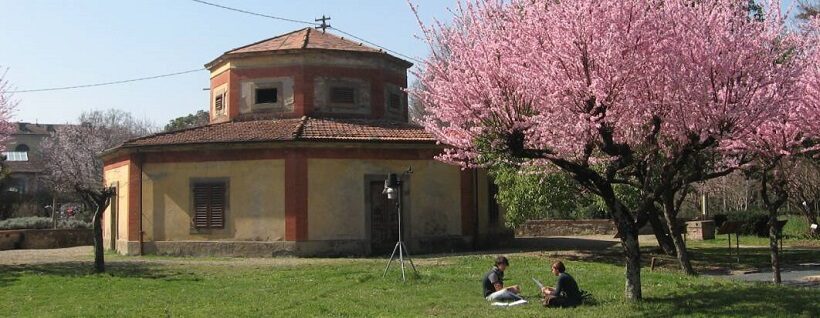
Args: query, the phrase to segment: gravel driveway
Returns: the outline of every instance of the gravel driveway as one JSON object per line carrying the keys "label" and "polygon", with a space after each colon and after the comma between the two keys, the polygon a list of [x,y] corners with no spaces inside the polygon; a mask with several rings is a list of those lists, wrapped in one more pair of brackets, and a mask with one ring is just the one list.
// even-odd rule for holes
{"label": "gravel driveway", "polygon": [[12,250],[0,251],[0,265],[13,265],[36,264],[81,261],[93,261],[93,246],[81,246],[75,247],[58,249],[20,250]]}

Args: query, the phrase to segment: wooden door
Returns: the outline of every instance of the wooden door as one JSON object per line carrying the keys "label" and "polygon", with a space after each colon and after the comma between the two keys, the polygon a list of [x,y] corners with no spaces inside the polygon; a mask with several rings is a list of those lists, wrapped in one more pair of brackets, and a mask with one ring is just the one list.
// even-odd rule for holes
{"label": "wooden door", "polygon": [[398,239],[398,213],[396,204],[396,200],[388,200],[386,195],[382,193],[384,186],[384,181],[371,181],[369,185],[370,215],[371,239],[371,253],[375,255],[389,254],[394,247]]}

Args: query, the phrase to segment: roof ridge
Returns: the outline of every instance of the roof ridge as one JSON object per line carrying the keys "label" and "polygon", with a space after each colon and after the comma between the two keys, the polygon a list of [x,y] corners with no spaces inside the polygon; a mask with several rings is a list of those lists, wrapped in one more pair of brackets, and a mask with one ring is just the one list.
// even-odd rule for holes
{"label": "roof ridge", "polygon": [[303,49],[307,48],[308,45],[310,40],[311,29],[309,28],[308,28],[306,33],[304,37],[303,43],[301,48]]}
{"label": "roof ridge", "polygon": [[224,52],[223,54],[228,54],[234,51],[249,47],[255,45],[275,39],[284,37],[289,36],[295,33],[311,29],[308,27],[304,27],[306,28],[299,29],[289,32],[272,37],[257,41],[249,44],[234,48]]}
{"label": "roof ridge", "polygon": [[304,130],[308,120],[311,119],[307,116],[302,116],[299,121],[299,125],[298,125],[296,130],[293,135],[294,139],[301,139],[303,136]]}

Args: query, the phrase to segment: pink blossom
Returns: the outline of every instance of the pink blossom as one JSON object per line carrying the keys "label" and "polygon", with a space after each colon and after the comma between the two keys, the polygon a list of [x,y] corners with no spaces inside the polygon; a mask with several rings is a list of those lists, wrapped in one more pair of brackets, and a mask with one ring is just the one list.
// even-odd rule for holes
{"label": "pink blossom", "polygon": [[0,151],[5,151],[5,146],[10,134],[14,132],[14,126],[10,123],[12,114],[16,103],[12,98],[11,94],[9,92],[9,83],[0,75]]}
{"label": "pink blossom", "polygon": [[774,64],[793,47],[782,43],[801,45],[803,41],[787,34],[778,1],[770,1],[764,21],[751,20],[741,1],[726,0],[710,1],[694,5],[689,1],[605,1],[581,0],[556,2],[547,0],[514,0],[510,1],[469,1],[460,3],[451,27],[438,24],[425,28],[425,35],[440,52],[430,57],[418,75],[425,89],[412,91],[426,105],[425,127],[443,143],[454,148],[441,159],[459,162],[476,157],[475,140],[491,134],[504,135],[517,130],[524,130],[528,148],[545,149],[555,158],[574,160],[592,160],[605,154],[596,151],[591,159],[584,156],[584,148],[600,143],[599,128],[609,127],[616,142],[638,148],[646,143],[653,119],[659,119],[658,146],[665,153],[675,153],[687,144],[712,140],[730,150],[744,136],[780,112],[779,107],[794,99],[795,85],[802,71],[802,61],[796,60]]}

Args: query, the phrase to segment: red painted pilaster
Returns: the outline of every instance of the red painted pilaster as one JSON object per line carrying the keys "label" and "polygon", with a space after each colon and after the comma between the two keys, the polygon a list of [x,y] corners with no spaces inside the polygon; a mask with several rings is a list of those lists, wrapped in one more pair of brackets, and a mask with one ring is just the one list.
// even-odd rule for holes
{"label": "red painted pilaster", "polygon": [[286,156],[285,161],[285,237],[286,241],[302,241],[308,239],[308,212],[307,208],[308,202],[308,168],[307,161],[304,154],[298,151],[294,151]]}

